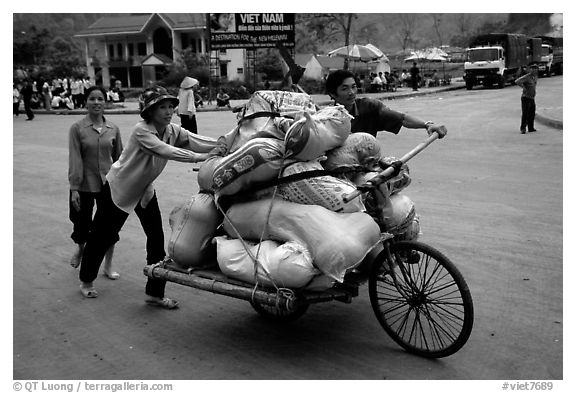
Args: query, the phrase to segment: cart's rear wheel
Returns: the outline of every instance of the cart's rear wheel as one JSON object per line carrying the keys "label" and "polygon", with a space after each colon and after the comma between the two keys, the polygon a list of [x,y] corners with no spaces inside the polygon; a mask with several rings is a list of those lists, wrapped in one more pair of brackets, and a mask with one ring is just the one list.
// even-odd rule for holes
{"label": "cart's rear wheel", "polygon": [[290,309],[281,308],[267,304],[259,303],[255,301],[250,301],[250,303],[255,310],[263,317],[268,320],[280,322],[288,322],[293,321],[301,317],[307,310],[309,306],[308,304],[296,304]]}
{"label": "cart's rear wheel", "polygon": [[[474,318],[472,298],[464,278],[451,261],[441,253],[428,245],[414,241],[402,241],[390,244],[390,253],[393,259],[395,283],[389,268],[385,250],[374,263],[369,281],[369,294],[373,310],[384,329],[397,343],[409,352],[425,357],[436,358],[448,356],[458,351],[467,341],[471,333]],[[399,263],[405,267],[405,276],[400,272]]]}

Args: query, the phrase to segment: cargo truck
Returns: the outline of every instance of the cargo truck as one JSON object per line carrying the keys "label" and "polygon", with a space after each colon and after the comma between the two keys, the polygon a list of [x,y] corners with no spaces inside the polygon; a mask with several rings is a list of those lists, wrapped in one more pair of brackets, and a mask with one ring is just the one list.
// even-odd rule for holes
{"label": "cargo truck", "polygon": [[551,74],[562,75],[563,71],[563,37],[540,36],[536,37],[542,39],[542,49],[541,58],[539,64],[539,72],[541,75],[550,76]]}
{"label": "cargo truck", "polygon": [[467,50],[467,57],[464,67],[465,72],[464,77],[466,88],[470,90],[477,85],[488,87],[495,85],[502,89],[508,83],[512,83],[519,74],[520,69],[534,61],[540,61],[541,39],[529,39],[526,35],[520,34],[498,33],[478,35],[471,42]]}

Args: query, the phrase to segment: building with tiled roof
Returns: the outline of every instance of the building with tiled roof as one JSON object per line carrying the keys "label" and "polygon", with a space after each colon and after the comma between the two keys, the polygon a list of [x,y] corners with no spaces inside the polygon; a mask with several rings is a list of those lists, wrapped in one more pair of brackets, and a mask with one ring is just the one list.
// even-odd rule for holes
{"label": "building with tiled roof", "polygon": [[[187,49],[200,55],[208,55],[208,34],[206,14],[178,13],[152,13],[154,14],[116,15],[103,17],[84,30],[79,32],[74,36],[84,41],[86,64],[89,76],[105,87],[109,87],[118,79],[126,87],[141,87],[161,79],[163,74],[173,62],[180,61],[182,50]],[[213,52],[211,58],[212,64],[211,75],[220,77],[224,80],[237,80],[244,81],[245,57],[245,49],[227,49]]]}

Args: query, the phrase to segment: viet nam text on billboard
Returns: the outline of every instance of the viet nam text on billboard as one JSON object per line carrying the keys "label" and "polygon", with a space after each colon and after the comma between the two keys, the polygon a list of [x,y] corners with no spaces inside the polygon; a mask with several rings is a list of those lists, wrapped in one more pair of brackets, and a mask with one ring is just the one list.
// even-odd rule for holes
{"label": "viet nam text on billboard", "polygon": [[295,35],[294,30],[294,14],[286,13],[247,13],[235,14],[227,13],[225,14],[210,14],[209,18],[210,46],[212,50],[221,49],[244,48],[248,49],[255,48],[275,47],[278,42],[285,47],[294,47],[294,39]]}

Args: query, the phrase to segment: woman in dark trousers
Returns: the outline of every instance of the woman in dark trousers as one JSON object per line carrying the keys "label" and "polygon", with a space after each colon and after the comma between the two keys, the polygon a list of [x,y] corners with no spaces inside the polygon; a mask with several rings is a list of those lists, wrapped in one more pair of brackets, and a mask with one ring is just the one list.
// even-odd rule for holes
{"label": "woman in dark trousers", "polygon": [[[92,86],[86,92],[87,96],[86,107],[88,113],[85,117],[72,125],[69,132],[69,168],[68,173],[70,189],[69,217],[73,225],[72,240],[76,243],[77,247],[69,263],[75,268],[79,266],[92,223],[94,204],[99,204],[105,177],[114,162],[118,160],[122,151],[123,147],[119,128],[104,117],[104,111],[106,100],[106,92],[102,87]],[[112,270],[112,258],[114,250],[113,244],[107,251],[105,260],[104,273],[110,279],[118,279],[120,275]]]}
{"label": "woman in dark trousers", "polygon": [[[134,211],[139,218],[147,239],[146,245],[147,261],[149,265],[162,261],[165,257],[164,240],[161,215],[153,182],[161,173],[169,160],[193,163],[205,160],[208,156],[208,152],[216,146],[216,140],[194,134],[171,122],[175,110],[179,102],[177,98],[170,95],[162,86],[145,90],[141,98],[142,105],[141,116],[143,120],[137,123],[118,161],[114,163],[106,177],[107,181],[103,188],[102,202],[98,206],[94,221],[93,227],[84,250],[79,277],[81,282],[80,288],[83,295],[89,298],[97,297],[98,293],[93,285],[106,250],[119,239],[119,233],[130,213]],[[178,308],[178,302],[164,296],[166,280],[148,278],[146,289],[146,303],[168,309]]]}

